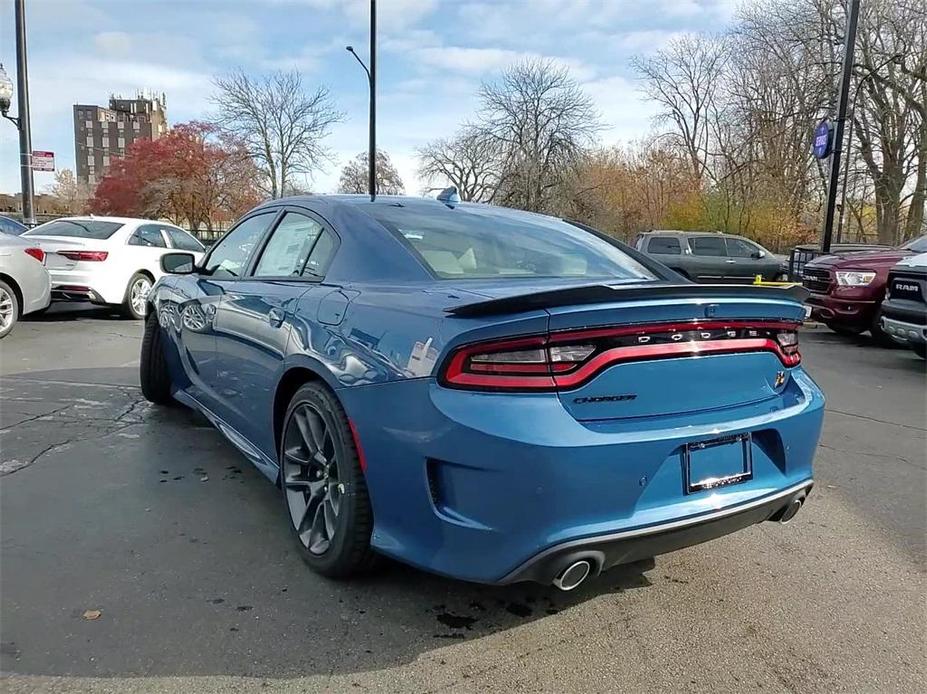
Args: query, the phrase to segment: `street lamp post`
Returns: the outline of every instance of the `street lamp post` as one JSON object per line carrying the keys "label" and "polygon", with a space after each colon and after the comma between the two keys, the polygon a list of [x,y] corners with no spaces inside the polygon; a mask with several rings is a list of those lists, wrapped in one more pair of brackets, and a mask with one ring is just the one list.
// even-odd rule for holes
{"label": "street lamp post", "polygon": [[27,72],[24,0],[15,0],[15,22],[18,98],[18,117],[8,116],[9,108],[12,100],[13,84],[0,64],[0,115],[15,124],[19,132],[23,223],[30,227],[35,225],[34,208],[34,193],[32,163],[32,154]]}
{"label": "street lamp post", "polygon": [[860,4],[860,0],[850,0],[848,8],[847,21],[845,32],[843,65],[840,86],[831,160],[822,244],[822,252],[826,254],[830,253],[838,180],[839,180],[844,131],[849,96],[850,82],[854,62],[855,44]]}
{"label": "street lamp post", "polygon": [[352,46],[346,46],[346,50],[352,54],[367,74],[369,89],[369,137],[368,160],[368,190],[371,200],[375,199],[377,191],[376,170],[376,0],[370,0],[370,47],[369,51],[370,63],[369,68],[358,55]]}

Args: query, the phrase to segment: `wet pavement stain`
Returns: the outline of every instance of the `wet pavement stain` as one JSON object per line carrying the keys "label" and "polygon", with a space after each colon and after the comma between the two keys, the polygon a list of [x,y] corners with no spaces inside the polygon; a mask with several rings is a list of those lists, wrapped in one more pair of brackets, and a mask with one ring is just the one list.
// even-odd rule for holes
{"label": "wet pavement stain", "polygon": [[453,629],[463,629],[470,630],[472,626],[477,620],[477,618],[460,615],[457,615],[445,612],[438,615],[437,620],[443,624]]}

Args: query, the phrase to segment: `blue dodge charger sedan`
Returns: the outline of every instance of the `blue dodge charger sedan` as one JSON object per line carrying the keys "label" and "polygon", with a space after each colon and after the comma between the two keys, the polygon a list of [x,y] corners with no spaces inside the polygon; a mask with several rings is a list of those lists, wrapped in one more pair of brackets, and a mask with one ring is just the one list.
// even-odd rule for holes
{"label": "blue dodge charger sedan", "polygon": [[822,423],[823,395],[801,366],[797,332],[804,313],[800,298],[780,288],[694,285],[650,258],[586,226],[547,216],[469,203],[444,194],[437,199],[339,196],[296,197],[268,202],[246,214],[195,266],[192,254],[168,253],[161,262],[166,273],[149,294],[140,371],[143,394],[155,404],[181,403],[200,411],[282,491],[286,520],[304,561],[325,576],[347,576],[365,570],[380,553],[440,574],[483,583],[540,582],[568,590],[613,565],[631,562],[705,541],[768,520],[787,522],[800,509],[812,487],[812,462]]}

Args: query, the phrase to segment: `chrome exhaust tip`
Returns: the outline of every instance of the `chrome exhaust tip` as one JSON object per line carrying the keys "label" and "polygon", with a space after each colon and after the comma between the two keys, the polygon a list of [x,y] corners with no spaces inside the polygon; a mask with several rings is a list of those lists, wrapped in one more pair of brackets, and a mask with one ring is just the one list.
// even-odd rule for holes
{"label": "chrome exhaust tip", "polygon": [[588,560],[583,559],[574,562],[566,567],[552,582],[554,586],[563,591],[569,591],[575,589],[588,577],[591,572],[592,566]]}
{"label": "chrome exhaust tip", "polygon": [[786,507],[782,511],[778,519],[778,521],[782,524],[788,523],[798,512],[802,508],[805,497],[801,496],[792,499]]}

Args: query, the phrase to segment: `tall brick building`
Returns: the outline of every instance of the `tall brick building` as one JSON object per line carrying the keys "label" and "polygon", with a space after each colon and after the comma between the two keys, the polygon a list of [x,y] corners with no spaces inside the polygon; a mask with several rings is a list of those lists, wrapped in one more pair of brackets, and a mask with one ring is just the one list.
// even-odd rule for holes
{"label": "tall brick building", "polygon": [[128,145],[138,139],[157,139],[167,132],[166,100],[163,94],[159,96],[138,94],[133,100],[114,96],[110,98],[108,108],[96,105],[78,104],[73,106],[74,122],[76,175],[78,180],[93,185],[99,181],[112,157],[123,156]]}

